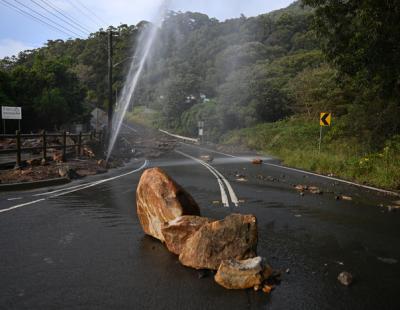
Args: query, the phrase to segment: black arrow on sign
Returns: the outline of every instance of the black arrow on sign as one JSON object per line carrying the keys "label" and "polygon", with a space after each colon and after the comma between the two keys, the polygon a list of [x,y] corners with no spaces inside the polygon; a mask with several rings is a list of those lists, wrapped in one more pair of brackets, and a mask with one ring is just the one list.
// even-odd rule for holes
{"label": "black arrow on sign", "polygon": [[322,123],[323,122],[325,126],[329,126],[329,124],[326,119],[329,117],[329,114],[324,114],[321,119]]}

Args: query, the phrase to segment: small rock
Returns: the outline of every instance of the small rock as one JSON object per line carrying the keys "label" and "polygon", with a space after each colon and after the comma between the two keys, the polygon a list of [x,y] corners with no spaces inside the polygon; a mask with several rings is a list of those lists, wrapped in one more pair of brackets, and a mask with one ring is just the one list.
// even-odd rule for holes
{"label": "small rock", "polygon": [[300,196],[304,196],[304,192],[300,192]]}
{"label": "small rock", "polygon": [[[222,261],[215,276],[215,281],[222,286],[228,289],[245,289],[250,288],[261,285],[263,281],[269,277],[271,272],[271,268],[267,265],[265,265],[264,260],[260,257],[257,257],[249,259],[243,260],[229,259],[231,260]],[[266,268],[267,272],[263,273]]]}
{"label": "small rock", "polygon": [[310,186],[308,189],[310,193],[315,194],[321,194],[323,193],[319,188],[314,186]]}
{"label": "small rock", "polygon": [[299,191],[304,191],[308,189],[309,188],[305,185],[295,185],[295,189]]}
{"label": "small rock", "polygon": [[352,197],[344,195],[341,195],[340,198],[340,200],[351,201],[352,201]]}
{"label": "small rock", "polygon": [[353,281],[353,277],[351,273],[344,271],[345,272],[341,272],[338,276],[338,278],[337,278],[340,283],[345,286],[349,286],[351,285]]}
{"label": "small rock", "polygon": [[202,155],[201,154],[200,159],[207,162],[212,162],[214,160],[213,156],[209,155]]}
{"label": "small rock", "polygon": [[262,290],[263,290],[264,293],[269,294],[270,294],[271,290],[272,292],[273,287],[268,285],[265,285]]}
{"label": "small rock", "polygon": [[237,178],[236,181],[241,182],[247,182],[247,179],[245,178]]}
{"label": "small rock", "polygon": [[260,165],[264,162],[263,161],[262,159],[253,159],[252,162],[252,164],[256,165]]}

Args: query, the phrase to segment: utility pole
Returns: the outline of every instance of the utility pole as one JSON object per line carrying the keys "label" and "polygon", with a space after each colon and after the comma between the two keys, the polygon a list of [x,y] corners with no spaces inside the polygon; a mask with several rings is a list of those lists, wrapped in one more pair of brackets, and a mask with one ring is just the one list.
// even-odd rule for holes
{"label": "utility pole", "polygon": [[111,137],[112,126],[113,110],[113,100],[112,81],[113,77],[112,76],[113,65],[112,61],[113,49],[113,42],[112,35],[113,37],[113,32],[110,28],[108,31],[108,132]]}

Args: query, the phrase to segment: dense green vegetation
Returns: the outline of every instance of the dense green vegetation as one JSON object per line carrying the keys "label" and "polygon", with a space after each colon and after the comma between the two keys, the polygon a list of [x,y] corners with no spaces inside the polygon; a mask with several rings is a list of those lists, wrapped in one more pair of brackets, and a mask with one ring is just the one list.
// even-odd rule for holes
{"label": "dense green vegetation", "polygon": [[[135,107],[129,118],[149,125],[161,127],[192,136],[197,136],[197,121],[205,120],[207,139],[217,142],[246,144],[256,149],[277,155],[288,164],[391,188],[400,188],[400,137],[400,60],[400,4],[396,1],[361,0],[357,1],[303,0],[303,4],[296,2],[285,9],[249,18],[243,16],[221,22],[204,14],[187,12],[170,12],[163,24],[133,100]],[[49,41],[46,47],[22,53],[17,57],[3,60],[0,66],[0,100],[11,105],[22,105],[30,118],[29,128],[61,126],[66,123],[84,121],[93,106],[107,108],[107,81],[106,36],[99,31],[86,40]],[[114,68],[114,91],[120,91],[129,62],[123,62],[133,51],[130,47],[138,38],[141,28],[149,25],[143,22],[136,26],[123,25],[112,29],[120,34],[115,39],[115,63],[123,63]],[[333,126],[325,129],[321,155],[317,153],[319,133],[319,112],[333,112]]]}

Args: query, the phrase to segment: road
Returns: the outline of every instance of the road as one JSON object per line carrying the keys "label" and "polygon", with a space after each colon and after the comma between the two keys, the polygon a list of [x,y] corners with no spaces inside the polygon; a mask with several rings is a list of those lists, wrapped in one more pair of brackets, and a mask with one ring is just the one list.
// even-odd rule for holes
{"label": "road", "polygon": [[[400,277],[400,213],[389,213],[376,205],[397,199],[380,193],[308,174],[281,168],[267,160],[264,165],[252,165],[249,160],[220,153],[213,153],[214,159],[210,167],[197,161],[200,156],[210,152],[195,146],[181,144],[176,150],[158,159],[134,161],[126,167],[71,183],[62,187],[23,192],[1,193],[0,214],[0,309],[399,309],[398,284]],[[192,194],[201,207],[204,216],[220,219],[232,212],[257,215],[259,229],[258,254],[267,258],[273,267],[285,271],[280,285],[268,296],[261,292],[225,290],[214,282],[212,276],[204,277],[197,271],[181,266],[176,256],[169,253],[161,243],[143,234],[135,211],[135,191],[143,168],[153,166],[162,167]],[[294,184],[316,185],[325,191],[322,195],[306,194],[302,196],[292,188]],[[354,285],[344,288],[336,280],[338,274],[345,269],[355,276]],[[351,196],[353,201],[336,201],[334,196],[340,193]]]}

